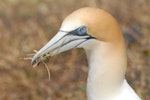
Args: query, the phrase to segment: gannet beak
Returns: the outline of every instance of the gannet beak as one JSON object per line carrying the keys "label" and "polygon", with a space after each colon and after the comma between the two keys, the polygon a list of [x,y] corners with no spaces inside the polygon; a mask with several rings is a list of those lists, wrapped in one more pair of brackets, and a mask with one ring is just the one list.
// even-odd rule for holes
{"label": "gannet beak", "polygon": [[61,29],[49,42],[36,53],[32,59],[31,64],[32,62],[32,65],[38,64],[39,63],[44,59],[48,57],[51,57],[62,52],[66,51],[71,49],[80,47],[81,44],[86,41],[92,38],[94,37],[92,37],[87,34],[78,34],[78,30],[74,30],[69,32],[65,31],[61,31]]}

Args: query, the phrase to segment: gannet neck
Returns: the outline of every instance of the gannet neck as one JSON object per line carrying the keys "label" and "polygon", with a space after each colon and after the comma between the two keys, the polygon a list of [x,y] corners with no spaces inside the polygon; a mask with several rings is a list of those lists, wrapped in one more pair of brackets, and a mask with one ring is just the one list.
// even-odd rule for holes
{"label": "gannet neck", "polygon": [[[128,100],[133,96],[130,97],[130,93],[129,91],[129,95],[127,95],[121,92],[127,91],[123,89],[125,88],[130,88],[132,91],[134,95],[137,96],[129,85],[124,86],[124,84],[127,84],[125,80],[125,75],[127,62],[126,57],[125,49],[119,49],[122,47],[116,47],[116,45],[114,49],[114,46],[110,43],[93,40],[91,40],[89,45],[84,47],[85,50],[87,55],[89,67],[89,70],[87,84],[87,92],[88,100]],[[139,100],[137,99],[131,99],[134,100]],[[123,94],[123,96],[120,95]],[[127,92],[128,94],[128,91]],[[127,98],[128,97],[130,98]],[[124,99],[125,98],[127,99]]]}
{"label": "gannet neck", "polygon": [[[85,50],[87,55],[89,66],[89,71],[87,83],[87,92],[89,100],[98,100],[93,98],[102,98],[111,97],[117,94],[118,93],[122,83],[123,82],[126,69],[126,56],[121,54],[123,53],[116,47],[116,49],[115,51],[112,45],[106,42],[102,42],[93,40],[91,40],[89,45],[94,47],[85,47]],[[122,57],[119,56],[122,55]]]}

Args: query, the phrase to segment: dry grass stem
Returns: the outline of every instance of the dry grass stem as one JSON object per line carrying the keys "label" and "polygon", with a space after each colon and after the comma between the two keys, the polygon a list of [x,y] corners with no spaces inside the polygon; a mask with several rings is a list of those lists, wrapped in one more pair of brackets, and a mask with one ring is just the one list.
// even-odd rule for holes
{"label": "dry grass stem", "polygon": [[42,61],[44,65],[47,70],[48,76],[50,81],[50,71],[47,65],[44,61]]}
{"label": "dry grass stem", "polygon": [[[48,54],[45,55],[40,57],[40,61],[39,62],[34,64],[33,67],[34,67],[38,66],[41,61],[44,65],[44,66],[46,69],[48,73],[49,81],[50,79],[50,71],[46,63],[46,61],[47,63],[50,57],[50,55]],[[33,54],[27,54],[27,57],[22,57],[19,59],[24,60],[32,60],[32,58],[35,54],[36,53],[39,52],[36,50],[34,50],[35,53]]]}

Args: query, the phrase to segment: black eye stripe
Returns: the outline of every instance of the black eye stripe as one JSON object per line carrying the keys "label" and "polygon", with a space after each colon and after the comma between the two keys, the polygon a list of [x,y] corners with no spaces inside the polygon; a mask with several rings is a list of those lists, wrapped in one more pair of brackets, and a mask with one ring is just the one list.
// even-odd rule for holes
{"label": "black eye stripe", "polygon": [[59,30],[61,31],[59,32],[65,32],[68,33],[64,36],[70,35],[81,36],[89,36],[89,39],[95,39],[95,38],[87,34],[88,32],[88,31],[87,27],[83,25],[84,26],[81,26],[74,30],[70,31]]}
{"label": "black eye stripe", "polygon": [[75,46],[76,47],[77,47],[84,42],[90,39],[96,39],[94,37],[88,36],[90,37],[76,39],[71,40],[63,44],[62,43],[62,47],[68,44],[81,39],[83,39],[85,40]]}

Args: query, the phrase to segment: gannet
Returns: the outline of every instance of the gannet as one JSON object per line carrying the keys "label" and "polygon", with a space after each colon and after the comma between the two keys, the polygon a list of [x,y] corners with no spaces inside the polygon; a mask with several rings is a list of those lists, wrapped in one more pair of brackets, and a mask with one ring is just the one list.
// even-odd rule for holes
{"label": "gannet", "polygon": [[120,28],[117,22],[110,14],[105,11],[98,8],[90,7],[84,7],[86,8],[81,8],[75,11],[65,18],[57,34],[43,47],[36,53],[32,59],[32,63],[33,65],[38,63],[42,61],[41,60],[40,57],[44,57],[46,55],[51,56],[51,57],[62,52],[75,48],[83,48],[85,51],[87,56],[89,69],[88,72],[87,87],[86,91],[88,100],[141,100],[140,98],[134,91],[127,82],[125,76],[125,75],[127,64],[126,49],[124,39]]}

